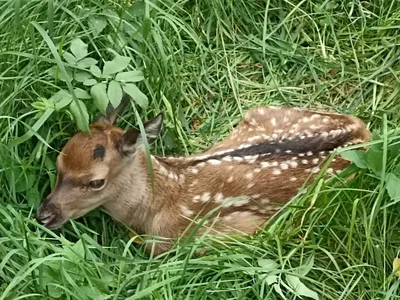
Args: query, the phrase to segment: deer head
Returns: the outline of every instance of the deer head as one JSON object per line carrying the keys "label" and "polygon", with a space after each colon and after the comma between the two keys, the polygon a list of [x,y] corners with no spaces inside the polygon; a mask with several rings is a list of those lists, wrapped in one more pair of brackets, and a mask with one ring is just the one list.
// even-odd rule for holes
{"label": "deer head", "polygon": [[[117,116],[122,112],[129,102],[129,98],[125,95],[117,108],[108,107],[106,116],[100,115],[95,123],[90,126],[90,133],[79,132],[70,139],[57,158],[57,179],[55,187],[39,207],[36,218],[41,223],[50,229],[59,228],[70,219],[75,219],[100,206],[105,204],[109,199],[113,199],[112,194],[119,189],[117,178],[126,165],[130,165],[135,158],[136,150],[144,145],[142,136],[139,130],[132,128],[126,131],[114,126]],[[153,119],[144,124],[145,134],[148,144],[154,143],[161,129],[163,117],[161,113]]]}

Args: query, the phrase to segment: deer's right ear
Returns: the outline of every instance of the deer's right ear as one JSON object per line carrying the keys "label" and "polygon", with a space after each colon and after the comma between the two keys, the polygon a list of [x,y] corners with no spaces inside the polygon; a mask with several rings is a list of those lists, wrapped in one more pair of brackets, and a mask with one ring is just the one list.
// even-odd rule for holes
{"label": "deer's right ear", "polygon": [[[122,136],[120,140],[120,150],[126,155],[133,154],[139,146],[143,145],[143,138],[139,130],[135,129],[136,128],[131,128],[125,132]],[[148,144],[152,144],[158,137],[160,133],[162,126],[163,118],[163,114],[161,111],[154,119],[150,120],[143,124]]]}
{"label": "deer's right ear", "polygon": [[130,97],[126,94],[124,94],[118,107],[114,109],[111,104],[109,104],[106,110],[106,116],[100,113],[97,115],[96,122],[101,122],[110,124],[114,124],[118,116],[122,114],[125,109],[130,102]]}

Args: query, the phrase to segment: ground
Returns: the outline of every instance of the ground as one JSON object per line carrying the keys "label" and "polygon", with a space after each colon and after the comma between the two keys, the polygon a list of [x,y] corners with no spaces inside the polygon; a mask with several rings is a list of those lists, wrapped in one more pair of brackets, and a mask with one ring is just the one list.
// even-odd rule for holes
{"label": "ground", "polygon": [[[0,3],[0,186],[0,299],[282,299],[295,299],[302,295],[317,299],[400,299],[399,286],[400,280],[393,271],[392,261],[400,254],[400,189],[399,145],[400,103],[399,30],[400,2],[392,0],[362,1],[311,0],[293,1],[280,0],[116,1],[94,0],[75,1],[5,0]],[[44,229],[33,219],[36,208],[55,182],[55,159],[58,151],[78,128],[84,128],[102,106],[101,95],[94,102],[85,91],[91,91],[85,74],[69,83],[72,57],[58,55],[74,46],[75,59],[86,48],[80,41],[88,45],[88,57],[97,60],[100,67],[118,55],[131,58],[127,70],[138,70],[138,106],[129,109],[118,124],[125,128],[137,123],[137,114],[145,121],[164,109],[166,118],[162,137],[151,150],[158,154],[190,154],[204,150],[227,135],[248,109],[258,105],[282,105],[323,109],[353,114],[363,119],[374,134],[374,145],[367,155],[355,151],[346,153],[355,163],[348,171],[352,179],[335,178],[329,182],[318,181],[303,194],[295,198],[273,224],[253,238],[233,239],[225,247],[215,248],[209,238],[181,243],[170,253],[159,258],[145,256],[139,245],[132,244],[124,227],[112,221],[104,211],[97,211],[54,232]],[[61,89],[70,92],[75,87],[89,113],[79,114],[75,99],[64,96],[57,100],[67,104],[55,110],[50,99]],[[194,256],[194,251],[202,245],[210,245],[212,250],[203,257]]]}

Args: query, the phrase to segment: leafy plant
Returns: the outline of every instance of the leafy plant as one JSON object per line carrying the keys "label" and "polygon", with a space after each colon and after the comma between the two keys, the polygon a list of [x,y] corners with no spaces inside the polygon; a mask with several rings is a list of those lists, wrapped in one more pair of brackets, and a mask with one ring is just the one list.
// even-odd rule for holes
{"label": "leafy plant", "polygon": [[[79,129],[84,130],[86,124],[88,124],[89,118],[87,111],[87,100],[93,100],[93,104],[104,115],[109,104],[116,108],[120,103],[124,92],[128,94],[142,109],[146,109],[148,105],[148,98],[138,87],[136,83],[142,81],[144,78],[142,71],[136,70],[127,70],[132,58],[116,54],[113,60],[105,61],[102,70],[98,65],[98,61],[92,57],[88,57],[88,45],[78,38],[72,41],[70,45],[70,51],[64,51],[62,56],[67,64],[66,69],[70,78],[76,82],[76,85],[81,85],[82,88],[77,87],[73,90],[79,99],[79,102],[84,109],[84,117],[82,118],[77,107],[76,103],[72,101],[72,95],[67,91],[62,89],[48,100],[42,99],[41,103],[34,103],[33,106],[37,108],[46,106],[50,103],[54,106],[56,110],[60,110],[69,105],[69,110],[76,121]],[[57,67],[55,67],[52,74],[57,78]],[[60,76],[59,79],[65,81],[69,79]],[[90,89],[89,92],[84,89]]]}
{"label": "leafy plant", "polygon": [[283,292],[282,287],[291,293],[299,297],[306,297],[318,300],[319,298],[318,294],[314,291],[307,287],[300,279],[305,277],[312,268],[314,263],[314,258],[312,257],[307,260],[306,263],[298,267],[291,270],[293,272],[290,274],[285,274],[285,281],[283,278],[281,265],[270,259],[259,259],[258,264],[261,268],[261,272],[257,274],[260,279],[263,278],[266,284],[274,289],[283,299],[287,299]]}
{"label": "leafy plant", "polygon": [[392,202],[387,205],[390,206],[400,202],[400,164],[399,162],[383,173],[383,168],[385,156],[384,153],[392,161],[396,161],[396,158],[400,156],[399,142],[389,145],[387,149],[383,148],[382,136],[381,138],[375,131],[370,142],[374,143],[365,151],[357,150],[348,150],[340,154],[342,157],[350,161],[360,169],[368,170],[378,178],[383,177],[385,184],[386,190]]}

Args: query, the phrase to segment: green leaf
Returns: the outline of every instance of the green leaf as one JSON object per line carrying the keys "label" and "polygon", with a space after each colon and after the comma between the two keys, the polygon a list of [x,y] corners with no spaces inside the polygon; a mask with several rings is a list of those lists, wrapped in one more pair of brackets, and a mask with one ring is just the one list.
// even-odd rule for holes
{"label": "green leaf", "polygon": [[143,17],[145,14],[146,1],[135,1],[127,10],[127,11],[131,16],[136,17]]}
{"label": "green leaf", "polygon": [[70,49],[71,51],[74,55],[76,59],[76,60],[80,60],[88,55],[88,45],[83,42],[80,38],[75,38],[71,43]]}
{"label": "green leaf", "polygon": [[123,70],[129,65],[131,58],[118,55],[111,61],[109,61],[105,62],[103,69],[103,75],[106,76],[112,75],[119,72]]}
{"label": "green leaf", "polygon": [[91,299],[98,300],[104,300],[112,298],[108,295],[101,292],[96,288],[92,286],[83,286],[81,287],[80,288],[81,292],[83,292],[83,294]]}
{"label": "green leaf", "polygon": [[75,88],[74,91],[77,97],[77,98],[82,99],[91,99],[91,96],[84,90],[79,88]]}
{"label": "green leaf", "polygon": [[18,177],[20,178],[16,178],[15,189],[16,192],[24,192],[32,188],[34,184],[37,180],[36,176],[33,174],[22,174]]}
{"label": "green leaf", "polygon": [[89,68],[93,65],[96,65],[98,61],[95,59],[88,57],[86,58],[85,58],[81,60],[77,63],[77,65],[79,68],[83,68],[85,69]]}
{"label": "green leaf", "polygon": [[75,57],[70,53],[68,51],[64,51],[62,57],[63,55],[63,57],[68,63],[72,65],[76,65],[77,61]]}
{"label": "green leaf", "polygon": [[383,156],[383,151],[376,149],[378,148],[373,148],[371,147],[367,152],[366,156],[367,162],[368,167],[377,175],[380,176],[382,171],[383,165],[383,160],[382,162]]}
{"label": "green leaf", "polygon": [[37,187],[33,187],[26,192],[26,196],[29,207],[30,206],[34,208],[37,208],[39,205],[41,201],[41,197]]}
{"label": "green leaf", "polygon": [[107,21],[105,17],[101,16],[95,16],[97,17],[92,17],[90,18],[88,23],[91,30],[92,30],[94,37],[96,37],[103,31],[107,24]]}
{"label": "green leaf", "polygon": [[65,67],[65,70],[67,74],[67,76],[62,72],[61,72],[57,66],[56,66],[51,69],[50,73],[52,77],[62,81],[64,82],[68,82],[69,78],[72,78],[72,71],[67,67]]}
{"label": "green leaf", "polygon": [[76,81],[80,82],[84,82],[91,78],[92,77],[90,73],[81,71],[79,71],[75,73],[74,78]]}
{"label": "green leaf", "polygon": [[306,286],[300,280],[297,276],[287,275],[286,274],[286,279],[289,286],[293,289],[296,294],[300,296],[305,296],[314,299],[318,300],[319,298],[318,294],[315,292],[311,290]]}
{"label": "green leaf", "polygon": [[396,175],[400,177],[400,164],[398,164],[394,169],[393,171]]}
{"label": "green leaf", "polygon": [[78,100],[78,102],[82,110],[83,114],[83,117],[80,113],[77,103],[74,101],[72,102],[70,106],[70,110],[76,122],[78,128],[82,131],[86,131],[86,129],[88,126],[89,120],[89,116],[87,112],[87,109],[84,103],[80,100]]}
{"label": "green leaf", "polygon": [[342,157],[354,163],[357,167],[362,169],[367,168],[367,164],[366,153],[365,151],[357,150],[349,150],[342,153],[341,154]]}
{"label": "green leaf", "polygon": [[265,280],[268,286],[269,284],[269,286],[275,283],[277,283],[278,279],[278,276],[276,275],[270,275],[266,277]]}
{"label": "green leaf", "polygon": [[284,295],[282,290],[278,284],[274,284],[273,287],[276,292],[283,298],[281,299],[285,299],[285,300],[287,299]]}
{"label": "green leaf", "polygon": [[106,115],[106,111],[109,101],[107,94],[106,88],[107,88],[106,84],[102,83],[98,83],[91,88],[91,94],[94,100],[95,105],[100,111],[103,115]]}
{"label": "green leaf", "polygon": [[300,265],[297,269],[296,267],[295,273],[298,275],[303,277],[307,275],[312,268],[314,264],[314,256],[310,256],[303,265]]}
{"label": "green leaf", "polygon": [[258,264],[262,269],[263,267],[263,271],[269,272],[275,270],[277,270],[279,268],[279,264],[274,261],[270,259],[260,259],[258,260]]}
{"label": "green leaf", "polygon": [[84,80],[83,85],[87,86],[91,86],[97,84],[97,80],[93,79],[89,79],[85,81]]}
{"label": "green leaf", "polygon": [[386,189],[389,195],[392,200],[400,200],[400,177],[397,176],[393,173],[389,173],[386,180],[387,181],[386,185]]}
{"label": "green leaf", "polygon": [[136,85],[132,83],[131,83],[123,86],[123,88],[124,92],[128,94],[138,105],[144,109],[146,109],[148,105],[148,99],[146,95],[142,93]]}
{"label": "green leaf", "polygon": [[143,73],[142,72],[137,70],[138,71],[134,71],[122,72],[117,74],[115,79],[118,81],[123,82],[138,82],[144,79]]}
{"label": "green leaf", "polygon": [[108,97],[110,101],[114,108],[118,107],[119,103],[120,104],[123,94],[121,87],[119,83],[115,81],[111,81],[109,84],[108,89]]}
{"label": "green leaf", "polygon": [[55,105],[55,109],[58,111],[70,104],[72,101],[73,100],[72,95],[68,95],[70,96],[65,96],[58,101]]}
{"label": "green leaf", "polygon": [[95,65],[93,65],[90,67],[90,71],[95,77],[100,78],[102,76],[101,71],[99,67]]}

